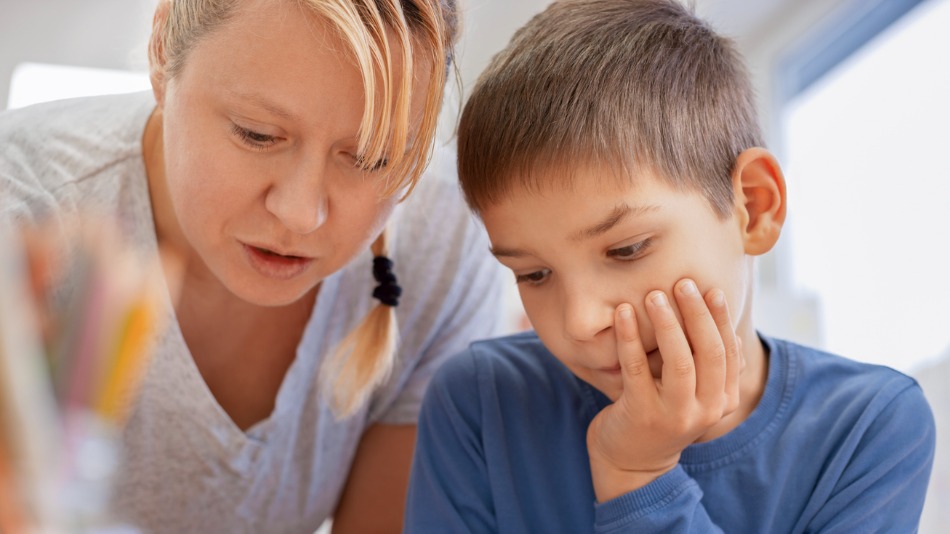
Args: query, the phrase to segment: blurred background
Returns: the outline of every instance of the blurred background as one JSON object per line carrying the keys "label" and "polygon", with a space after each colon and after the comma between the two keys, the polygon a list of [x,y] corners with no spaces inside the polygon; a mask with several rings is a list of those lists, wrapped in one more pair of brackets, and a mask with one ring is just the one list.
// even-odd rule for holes
{"label": "blurred background", "polygon": [[[721,32],[734,38],[745,56],[757,90],[760,114],[770,149],[778,156],[788,178],[789,216],[780,246],[759,261],[757,324],[764,333],[809,344],[856,359],[888,365],[915,376],[924,387],[938,420],[938,455],[921,532],[934,533],[950,530],[950,507],[935,506],[950,500],[950,353],[950,171],[943,156],[950,150],[950,0],[695,0],[695,10]],[[0,0],[0,109],[19,107],[50,99],[148,89],[145,47],[155,0]],[[464,9],[464,32],[458,53],[463,85],[448,96],[442,138],[450,143],[455,111],[481,70],[517,28],[550,3],[546,0],[460,0]],[[526,328],[512,282],[510,329]]]}

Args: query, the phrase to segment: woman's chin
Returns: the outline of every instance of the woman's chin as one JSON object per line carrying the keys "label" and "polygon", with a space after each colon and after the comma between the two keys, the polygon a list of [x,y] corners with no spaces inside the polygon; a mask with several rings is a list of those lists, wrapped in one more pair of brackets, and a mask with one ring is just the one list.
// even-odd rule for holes
{"label": "woman's chin", "polygon": [[296,303],[309,294],[314,288],[318,286],[320,282],[313,282],[309,283],[302,280],[287,281],[257,280],[251,280],[243,279],[226,285],[227,289],[236,297],[249,304],[261,307],[283,307]]}

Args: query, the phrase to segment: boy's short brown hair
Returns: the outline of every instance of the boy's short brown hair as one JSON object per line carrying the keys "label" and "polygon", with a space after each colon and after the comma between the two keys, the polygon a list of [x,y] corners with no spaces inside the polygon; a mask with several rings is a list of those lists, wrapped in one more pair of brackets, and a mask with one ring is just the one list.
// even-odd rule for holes
{"label": "boy's short brown hair", "polygon": [[468,203],[478,213],[520,188],[539,192],[553,184],[570,187],[571,169],[593,165],[627,178],[638,170],[650,170],[676,187],[703,193],[721,218],[731,212],[733,201],[731,173],[736,157],[745,149],[762,144],[749,77],[733,42],[719,35],[676,0],[567,0],[554,3],[517,32],[508,47],[496,56],[480,78],[465,107],[459,128],[459,175]]}

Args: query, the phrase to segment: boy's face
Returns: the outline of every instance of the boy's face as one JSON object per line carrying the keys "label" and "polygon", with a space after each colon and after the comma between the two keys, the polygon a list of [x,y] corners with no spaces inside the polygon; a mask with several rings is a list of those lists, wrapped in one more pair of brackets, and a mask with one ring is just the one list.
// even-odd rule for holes
{"label": "boy's face", "polygon": [[542,193],[522,190],[481,212],[497,258],[514,272],[526,313],[545,346],[577,376],[616,401],[622,390],[613,324],[614,311],[622,302],[634,305],[643,342],[656,375],[661,363],[653,328],[647,319],[644,300],[649,291],[660,289],[671,295],[673,285],[682,278],[692,278],[703,293],[715,287],[724,290],[735,325],[746,320],[752,264],[745,253],[740,224],[734,214],[722,221],[704,197],[693,191],[678,191],[652,175],[640,173],[626,185],[593,168],[577,169],[573,188],[553,188]]}

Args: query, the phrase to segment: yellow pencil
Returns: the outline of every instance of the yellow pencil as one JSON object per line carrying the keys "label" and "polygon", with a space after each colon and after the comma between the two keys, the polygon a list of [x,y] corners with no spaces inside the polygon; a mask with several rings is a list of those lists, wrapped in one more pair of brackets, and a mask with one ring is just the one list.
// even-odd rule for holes
{"label": "yellow pencil", "polygon": [[151,299],[146,296],[134,304],[129,312],[116,349],[114,358],[96,403],[96,411],[106,419],[116,424],[122,424],[126,415],[128,402],[137,390],[150,352],[151,338],[154,333],[155,319],[154,307]]}

